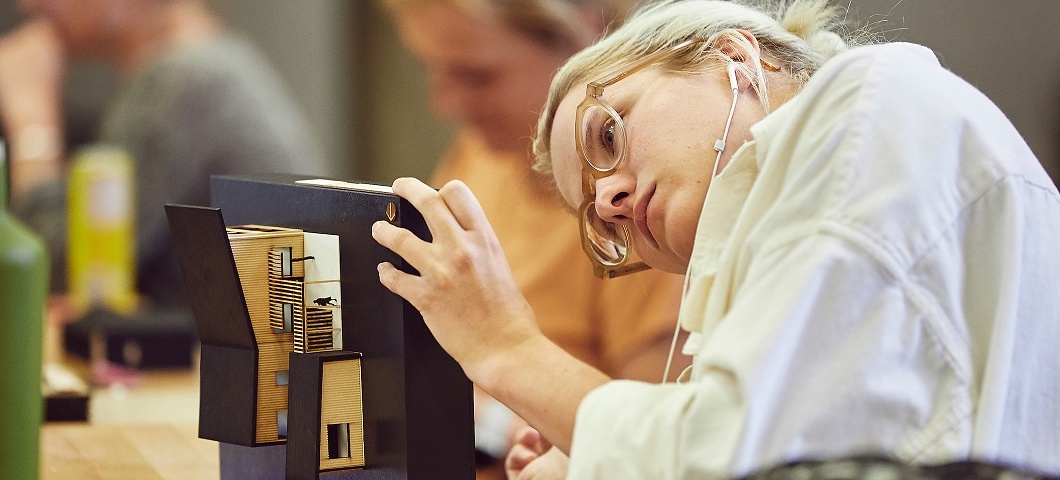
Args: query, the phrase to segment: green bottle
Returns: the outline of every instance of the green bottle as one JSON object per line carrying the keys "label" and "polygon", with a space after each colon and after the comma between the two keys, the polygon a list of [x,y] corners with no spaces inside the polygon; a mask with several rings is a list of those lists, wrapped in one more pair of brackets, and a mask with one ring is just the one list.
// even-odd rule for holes
{"label": "green bottle", "polygon": [[0,414],[4,418],[0,423],[0,477],[15,479],[37,479],[39,471],[39,441],[42,418],[41,373],[43,324],[48,285],[48,261],[46,251],[40,239],[35,236],[8,211],[9,168],[5,146],[0,139],[0,237],[0,380]]}

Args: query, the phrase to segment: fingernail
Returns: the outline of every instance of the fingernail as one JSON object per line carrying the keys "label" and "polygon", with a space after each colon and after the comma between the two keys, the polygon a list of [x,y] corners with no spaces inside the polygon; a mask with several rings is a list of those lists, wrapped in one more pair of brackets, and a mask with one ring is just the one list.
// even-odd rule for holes
{"label": "fingernail", "polygon": [[371,230],[373,234],[374,235],[378,230],[382,221],[377,221],[372,224]]}

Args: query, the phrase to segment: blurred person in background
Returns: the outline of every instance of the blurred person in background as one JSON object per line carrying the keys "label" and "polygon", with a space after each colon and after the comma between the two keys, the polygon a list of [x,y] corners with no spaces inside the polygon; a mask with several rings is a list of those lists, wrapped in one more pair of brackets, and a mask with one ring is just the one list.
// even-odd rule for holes
{"label": "blurred person in background", "polygon": [[[631,0],[519,0],[383,0],[407,48],[422,62],[428,72],[434,112],[439,118],[459,122],[460,130],[450,150],[437,166],[430,184],[436,188],[455,178],[467,184],[480,201],[514,273],[519,288],[535,311],[541,330],[571,354],[616,377],[660,382],[674,334],[682,284],[680,277],[654,270],[616,279],[598,280],[584,257],[578,234],[579,226],[544,181],[531,170],[530,139],[554,72],[574,53],[594,42],[610,24],[617,24],[635,3]],[[501,463],[490,460],[503,459],[524,423],[504,407],[476,389],[476,441],[480,459],[479,478],[504,475]],[[680,371],[689,361],[681,359],[671,371]],[[556,461],[566,461],[557,450]]]}
{"label": "blurred person in background", "polygon": [[0,38],[0,120],[10,148],[14,210],[47,240],[53,259],[53,289],[62,290],[66,232],[64,171],[67,157],[63,149],[62,89],[69,64],[79,60],[101,61],[113,67],[124,81],[116,97],[103,116],[99,143],[116,147],[130,154],[134,161],[138,290],[152,305],[183,305],[180,277],[163,208],[163,203],[209,204],[208,175],[257,171],[323,174],[323,160],[306,121],[267,62],[250,43],[227,31],[218,17],[202,0],[20,0],[17,5],[27,19],[18,27]]}

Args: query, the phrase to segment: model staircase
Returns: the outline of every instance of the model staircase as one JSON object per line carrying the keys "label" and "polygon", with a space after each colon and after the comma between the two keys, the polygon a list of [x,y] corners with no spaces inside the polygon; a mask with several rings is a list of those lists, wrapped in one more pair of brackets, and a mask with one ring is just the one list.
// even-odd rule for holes
{"label": "model staircase", "polygon": [[306,307],[306,314],[304,323],[296,323],[294,329],[294,352],[299,353],[310,353],[333,350],[333,315],[329,308]]}
{"label": "model staircase", "polygon": [[284,331],[289,327],[284,324],[284,309],[283,304],[290,304],[292,310],[291,327],[301,324],[304,316],[304,284],[301,277],[285,277],[282,273],[282,254],[278,251],[269,251],[268,256],[269,302],[269,317],[270,327],[277,331]]}

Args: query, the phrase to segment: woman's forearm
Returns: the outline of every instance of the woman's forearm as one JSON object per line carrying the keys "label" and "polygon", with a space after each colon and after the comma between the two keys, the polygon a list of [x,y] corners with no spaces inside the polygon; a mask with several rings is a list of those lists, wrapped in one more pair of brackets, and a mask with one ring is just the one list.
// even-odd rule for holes
{"label": "woman's forearm", "polygon": [[506,405],[564,452],[569,452],[577,410],[583,398],[592,390],[610,380],[605,374],[574,357],[541,335],[537,335],[509,350],[485,360],[469,372],[472,380],[486,391]]}

